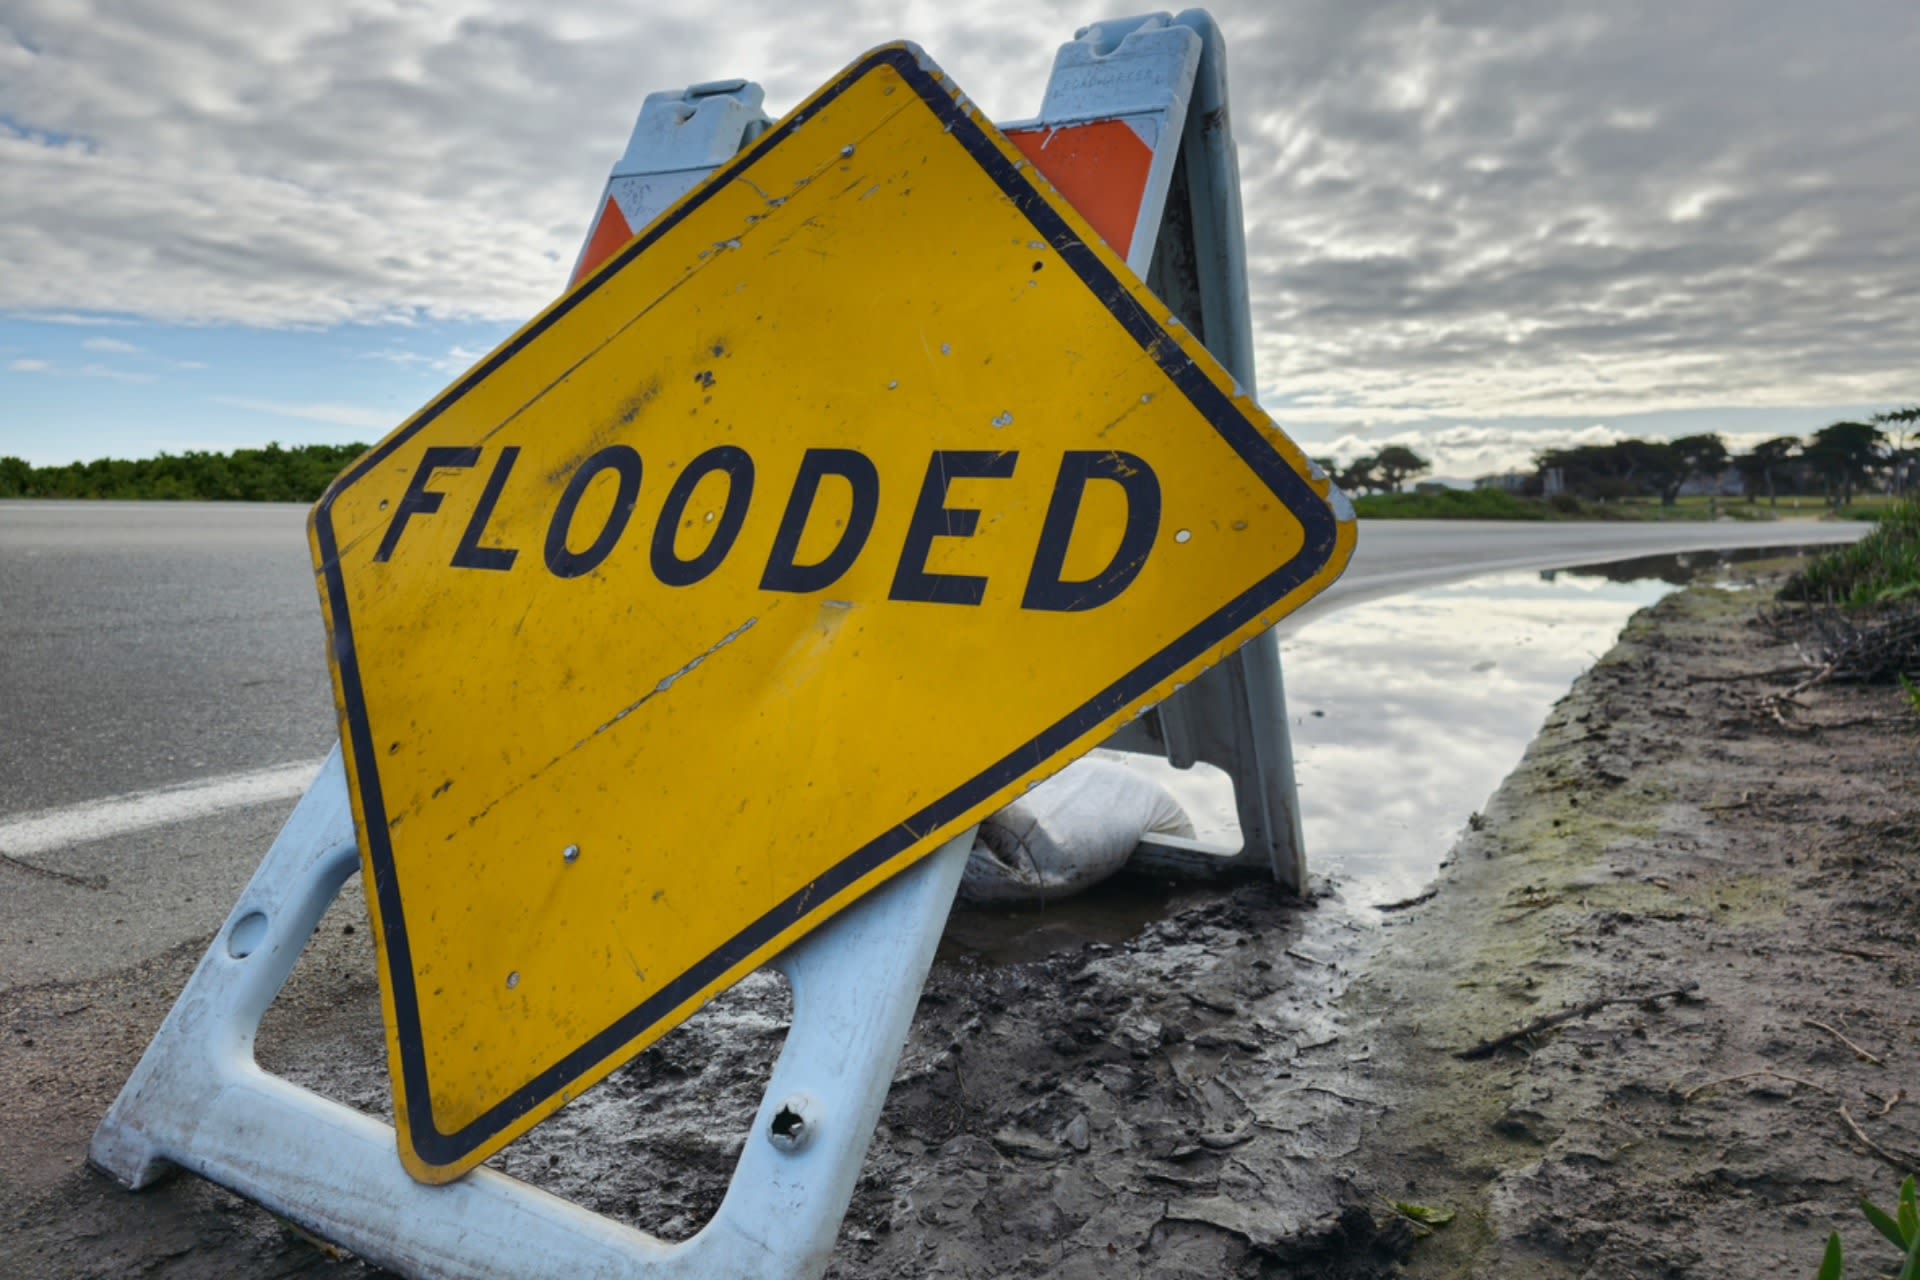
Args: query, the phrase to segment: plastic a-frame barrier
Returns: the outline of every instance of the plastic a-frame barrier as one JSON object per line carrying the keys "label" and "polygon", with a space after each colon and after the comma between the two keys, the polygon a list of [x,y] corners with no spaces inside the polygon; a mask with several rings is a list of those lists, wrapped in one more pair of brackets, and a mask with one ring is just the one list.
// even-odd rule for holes
{"label": "plastic a-frame barrier", "polygon": [[[1110,20],[1083,29],[1059,50],[1037,118],[1000,126],[1048,180],[1086,216],[1245,388],[1256,384],[1238,166],[1230,126],[1224,43],[1218,27],[1204,10]],[[1129,864],[1136,870],[1197,879],[1267,872],[1289,893],[1305,892],[1306,868],[1278,638],[1269,632],[1130,725],[1107,745],[1118,749],[1163,756],[1180,769],[1204,762],[1222,769],[1233,782],[1240,845],[1149,835]],[[573,277],[576,281],[769,126],[760,85],[733,79],[647,97],[627,152],[614,167]]]}
{"label": "plastic a-frame barrier", "polygon": [[[1047,156],[1062,134],[1125,122],[1153,147],[1126,256],[1130,264],[1246,389],[1257,386],[1237,160],[1230,127],[1224,41],[1215,22],[1202,10],[1100,23],[1060,50],[1038,121],[1003,127],[1068,198],[1082,203],[1081,185],[1126,190],[1131,171],[1109,164],[1105,174],[1050,169]],[[1257,638],[1115,736],[1109,747],[1164,756],[1179,769],[1205,761],[1231,778],[1242,843],[1236,848],[1157,834],[1148,836],[1128,864],[1138,870],[1199,879],[1268,871],[1288,893],[1304,893],[1306,869],[1278,639],[1271,631]],[[1158,72],[1170,87],[1157,119],[1147,89]],[[1088,217],[1102,225],[1097,206]]]}
{"label": "plastic a-frame barrier", "polygon": [[[696,1236],[672,1245],[484,1167],[441,1187],[415,1182],[402,1167],[391,1127],[264,1071],[253,1059],[254,1035],[325,912],[359,866],[347,782],[337,746],[262,862],[94,1136],[91,1162],[129,1188],[145,1187],[175,1167],[220,1183],[373,1264],[419,1280],[593,1280],[604,1277],[817,1277],[825,1270],[974,836],[970,829],[789,949],[774,964],[793,989],[793,1023],[721,1207]],[[1061,48],[1039,118],[1006,131],[1125,254],[1244,385],[1252,385],[1251,333],[1221,40],[1210,18],[1197,11],[1095,25]],[[1135,724],[1115,745],[1224,767],[1234,778],[1245,843],[1237,853],[1166,840],[1135,855],[1146,866],[1188,875],[1266,866],[1290,889],[1304,883],[1277,647],[1268,635]],[[575,273],[587,271],[767,127],[759,86],[732,80],[649,97],[604,196]]]}

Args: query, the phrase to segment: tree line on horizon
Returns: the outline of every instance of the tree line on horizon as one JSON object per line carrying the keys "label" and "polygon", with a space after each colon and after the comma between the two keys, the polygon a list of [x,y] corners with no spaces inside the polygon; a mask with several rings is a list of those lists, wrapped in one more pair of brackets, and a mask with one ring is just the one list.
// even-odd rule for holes
{"label": "tree line on horizon", "polygon": [[121,500],[170,500],[314,502],[346,466],[367,450],[367,444],[313,444],[287,448],[275,443],[259,448],[238,449],[229,453],[191,451],[136,460],[106,458],[57,466],[36,467],[17,457],[0,456],[0,498],[22,497]]}
{"label": "tree line on horizon", "polygon": [[1557,489],[1594,501],[1656,496],[1663,505],[1673,505],[1689,481],[1715,479],[1732,470],[1740,475],[1747,500],[1755,504],[1764,495],[1772,505],[1783,494],[1821,496],[1831,506],[1849,505],[1857,493],[1881,488],[1897,496],[1904,493],[1920,460],[1913,427],[1920,418],[1920,405],[1875,415],[1867,422],[1837,421],[1805,437],[1781,436],[1762,441],[1746,452],[1733,453],[1717,433],[1690,435],[1667,441],[1630,440],[1544,451],[1535,457],[1536,468],[1528,489],[1545,489],[1549,472],[1557,472]]}
{"label": "tree line on horizon", "polygon": [[[1850,504],[1856,492],[1882,487],[1897,496],[1905,493],[1920,465],[1920,405],[1874,415],[1868,422],[1838,421],[1803,438],[1783,436],[1763,441],[1745,453],[1733,453],[1718,433],[1693,434],[1668,441],[1635,439],[1541,451],[1534,458],[1535,471],[1517,487],[1521,495],[1539,497],[1558,492],[1597,502],[1657,497],[1663,505],[1673,505],[1690,480],[1719,478],[1731,468],[1741,474],[1748,502],[1788,495],[1819,494],[1832,505]],[[1408,447],[1393,445],[1342,465],[1330,459],[1316,459],[1342,489],[1354,494],[1397,493],[1405,482],[1431,471],[1431,462]]]}
{"label": "tree line on horizon", "polygon": [[1350,494],[1390,493],[1399,492],[1401,484],[1431,471],[1431,462],[1407,446],[1391,445],[1373,454],[1361,455],[1343,466],[1334,459],[1322,457],[1310,460],[1330,474],[1338,487]]}
{"label": "tree line on horizon", "polygon": [[[1903,495],[1920,466],[1920,405],[1874,415],[1868,422],[1835,422],[1805,438],[1783,436],[1764,441],[1745,453],[1731,453],[1720,434],[1708,433],[1661,441],[1634,439],[1542,451],[1534,457],[1536,470],[1519,485],[1521,495],[1544,496],[1549,488],[1595,502],[1651,497],[1671,506],[1689,480],[1721,476],[1731,467],[1743,476],[1748,502],[1816,492],[1835,505],[1850,503],[1856,492],[1880,487]],[[368,449],[366,444],[280,446],[276,444],[225,453],[190,451],[135,460],[109,458],[38,468],[15,456],[0,456],[0,498],[314,502],[344,468]],[[1329,458],[1313,459],[1351,494],[1397,493],[1405,483],[1431,471],[1431,462],[1407,446],[1393,445],[1343,464]]]}

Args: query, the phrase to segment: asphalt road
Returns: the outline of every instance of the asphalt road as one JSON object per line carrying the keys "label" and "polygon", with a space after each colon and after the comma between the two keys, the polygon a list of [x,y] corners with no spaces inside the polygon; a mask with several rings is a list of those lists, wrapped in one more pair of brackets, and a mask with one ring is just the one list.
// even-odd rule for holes
{"label": "asphalt road", "polygon": [[[0,501],[0,987],[97,977],[214,931],[335,734],[319,611],[304,538],[305,507],[280,505],[87,503]],[[1366,598],[1497,569],[1546,568],[1695,549],[1812,544],[1857,538],[1863,527],[1847,524],[1557,524],[1368,522],[1348,575],[1300,618]]]}
{"label": "asphalt road", "polygon": [[1392,593],[1503,571],[1564,568],[1695,551],[1811,546],[1850,542],[1865,534],[1867,526],[1854,522],[1821,522],[1810,518],[1767,521],[1578,523],[1572,522],[1436,521],[1363,521],[1357,551],[1347,571],[1335,585],[1287,619],[1284,627],[1294,628],[1327,611]]}

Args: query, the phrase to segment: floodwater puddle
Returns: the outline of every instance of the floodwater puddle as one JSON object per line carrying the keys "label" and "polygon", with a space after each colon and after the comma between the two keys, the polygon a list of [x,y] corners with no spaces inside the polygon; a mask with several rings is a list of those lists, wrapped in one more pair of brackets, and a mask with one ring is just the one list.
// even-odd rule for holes
{"label": "floodwater puddle", "polygon": [[1688,582],[1735,584],[1751,580],[1750,567],[1782,559],[1777,549],[1653,557],[1559,571],[1497,574],[1370,602],[1322,618],[1282,642],[1308,867],[1355,907],[1378,907],[1415,897],[1431,883],[1458,836],[1520,759],[1552,708],[1585,670],[1606,653],[1634,613]]}
{"label": "floodwater puddle", "polygon": [[1379,906],[1415,897],[1431,882],[1458,834],[1519,760],[1555,701],[1610,647],[1632,614],[1676,588],[1657,577],[1612,580],[1597,573],[1505,573],[1384,599],[1325,617],[1283,642],[1304,838],[1312,874],[1325,879],[1353,906]]}
{"label": "floodwater puddle", "polygon": [[[1759,549],[1643,558],[1564,570],[1501,573],[1366,601],[1320,616],[1281,642],[1308,869],[1315,889],[1329,891],[1364,918],[1421,894],[1431,884],[1458,836],[1521,758],[1552,706],[1612,644],[1632,614],[1685,583],[1749,581],[1753,568],[1797,559],[1798,549]],[[1014,910],[960,910],[949,929],[949,944],[991,960],[1025,961],[1075,941],[1118,942],[1210,888],[1122,877],[1075,899]],[[1155,757],[1132,756],[1128,763],[1158,780],[1181,801],[1202,840],[1239,847],[1232,786],[1224,772],[1204,764],[1182,771]]]}

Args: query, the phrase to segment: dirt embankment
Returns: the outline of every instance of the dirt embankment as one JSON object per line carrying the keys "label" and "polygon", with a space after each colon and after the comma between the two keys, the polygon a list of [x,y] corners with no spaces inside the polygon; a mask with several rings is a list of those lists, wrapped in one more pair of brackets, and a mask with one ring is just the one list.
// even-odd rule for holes
{"label": "dirt embankment", "polygon": [[[1776,717],[1763,698],[1801,670],[1793,645],[1756,622],[1756,595],[1695,589],[1644,612],[1566,698],[1454,855],[1433,896],[1372,931],[1331,903],[1300,912],[1253,888],[1186,907],[1118,950],[936,980],[837,1266],[838,1274],[1246,1276],[1693,1277],[1812,1276],[1828,1230],[1841,1229],[1863,1275],[1890,1252],[1856,1211],[1863,1191],[1887,1202],[1903,1173],[1920,1167],[1920,1022],[1905,995],[1920,962],[1920,722],[1897,689],[1821,686]],[[1417,1242],[1391,1200],[1454,1209],[1454,1223]]]}
{"label": "dirt embankment", "polygon": [[[935,1276],[1162,1277],[1697,1277],[1812,1276],[1826,1231],[1838,1225],[1868,1270],[1885,1259],[1853,1205],[1861,1190],[1886,1199],[1920,1140],[1920,1025],[1903,994],[1920,969],[1920,724],[1897,691],[1821,688],[1789,729],[1753,701],[1795,655],[1752,621],[1753,597],[1695,590],[1645,612],[1567,698],[1461,846],[1431,900],[1377,922],[1328,901],[1304,907],[1261,887],[1185,892],[1161,919],[1125,940],[1091,942],[1088,925],[1114,898],[1006,921],[960,918],[927,991],[832,1266],[842,1280]],[[14,992],[0,1001],[0,1109],[10,1120],[0,1193],[0,1274],[19,1277],[368,1275],[191,1178],[130,1197],[75,1164],[92,1126],[195,957],[183,953],[133,980]],[[775,978],[755,977],[501,1157],[505,1169],[648,1229],[684,1237],[716,1206],[782,1031],[787,997]],[[383,1047],[366,935],[343,903],[263,1033],[263,1059],[367,1110],[384,1108]],[[1393,1199],[1455,1209],[1453,1224],[1417,1242]],[[1572,1007],[1588,1011],[1469,1060],[1456,1054]],[[982,959],[963,944],[1012,929],[1024,959]]]}
{"label": "dirt embankment", "polygon": [[[1883,1201],[1920,1160],[1920,1029],[1909,993],[1920,964],[1920,725],[1898,689],[1825,686],[1776,718],[1762,695],[1793,683],[1794,647],[1755,621],[1752,598],[1696,589],[1643,613],[1557,710],[1460,848],[1436,897],[1401,927],[1347,1001],[1348,1016],[1376,1035],[1378,1076],[1402,1101],[1370,1122],[1356,1173],[1387,1196],[1458,1205],[1461,1217],[1412,1253],[1413,1276],[1592,1277],[1812,1276],[1827,1232],[1838,1227],[1869,1275],[1889,1250],[1856,1212],[1861,1192]],[[1563,1008],[1618,1001],[1478,1060],[1454,1052]],[[1688,994],[1643,1004],[1632,997],[1682,989]]]}

